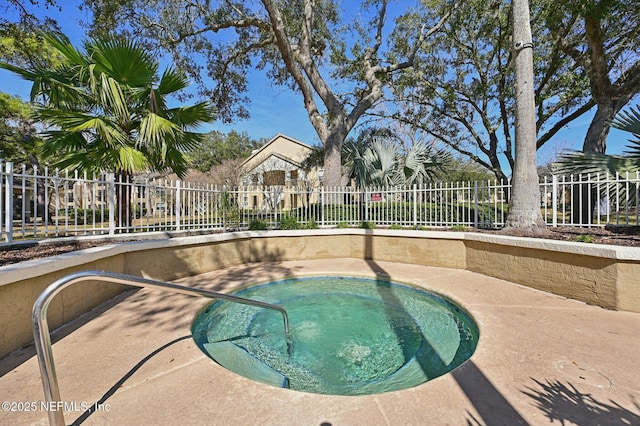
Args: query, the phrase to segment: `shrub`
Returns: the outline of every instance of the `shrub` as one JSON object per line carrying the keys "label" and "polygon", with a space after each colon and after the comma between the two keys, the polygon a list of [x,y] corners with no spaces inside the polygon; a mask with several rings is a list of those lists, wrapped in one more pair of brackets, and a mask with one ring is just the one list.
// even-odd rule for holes
{"label": "shrub", "polygon": [[300,229],[302,227],[296,216],[286,214],[280,219],[279,229],[285,230],[289,230]]}
{"label": "shrub", "polygon": [[249,224],[249,230],[267,230],[268,228],[268,224],[266,221],[259,219],[252,219]]}
{"label": "shrub", "polygon": [[397,224],[393,224],[388,228],[394,230],[399,230],[403,229],[401,225]]}
{"label": "shrub", "polygon": [[362,222],[360,225],[361,228],[364,229],[374,229],[376,228],[376,224],[373,222]]}
{"label": "shrub", "polygon": [[315,219],[314,218],[310,218],[307,222],[305,226],[305,229],[318,229],[319,227]]}
{"label": "shrub", "polygon": [[[67,209],[67,217],[70,222],[75,222],[76,220],[79,225],[85,225],[85,217],[89,224],[93,223],[94,217],[97,222],[101,221],[103,217],[102,215],[104,214],[104,218],[108,219],[108,212],[103,213],[102,209],[85,209],[80,208],[76,209]],[[134,216],[135,218],[140,216]]]}
{"label": "shrub", "polygon": [[578,242],[591,243],[595,242],[594,241],[592,236],[587,234],[581,234],[577,236],[576,236],[575,240]]}

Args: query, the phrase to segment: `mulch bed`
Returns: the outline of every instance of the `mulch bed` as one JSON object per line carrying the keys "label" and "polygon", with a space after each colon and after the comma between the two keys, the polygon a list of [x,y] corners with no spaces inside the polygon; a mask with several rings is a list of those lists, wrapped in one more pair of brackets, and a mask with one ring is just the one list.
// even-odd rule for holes
{"label": "mulch bed", "polygon": [[477,232],[493,233],[501,235],[508,235],[524,237],[541,238],[557,240],[623,246],[640,247],[640,227],[621,227],[609,226],[605,228],[560,227],[554,228],[549,227],[544,234],[533,234],[527,231],[510,230],[506,232],[502,230],[495,230],[491,231],[483,230],[473,230]]}
{"label": "mulch bed", "polygon": [[76,241],[60,243],[53,242],[49,243],[21,243],[0,248],[0,266],[17,263],[38,258],[42,258],[79,250],[106,245],[114,244],[114,241],[88,240]]}

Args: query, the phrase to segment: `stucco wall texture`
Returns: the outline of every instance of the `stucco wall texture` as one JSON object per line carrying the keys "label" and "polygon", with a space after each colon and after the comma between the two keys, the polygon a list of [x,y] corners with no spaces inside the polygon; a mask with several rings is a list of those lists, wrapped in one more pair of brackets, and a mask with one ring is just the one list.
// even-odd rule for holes
{"label": "stucco wall texture", "polygon": [[[157,239],[141,242],[116,244],[8,266],[0,268],[0,346],[1,358],[33,341],[31,311],[35,300],[46,287],[60,278],[81,270],[102,270],[167,281],[244,264],[298,260],[353,258],[469,270],[609,309],[640,312],[640,248],[626,248],[455,232],[345,229],[245,232]],[[65,289],[52,301],[48,318],[52,330],[68,322],[118,294],[126,288],[120,285],[95,282],[83,282]]]}

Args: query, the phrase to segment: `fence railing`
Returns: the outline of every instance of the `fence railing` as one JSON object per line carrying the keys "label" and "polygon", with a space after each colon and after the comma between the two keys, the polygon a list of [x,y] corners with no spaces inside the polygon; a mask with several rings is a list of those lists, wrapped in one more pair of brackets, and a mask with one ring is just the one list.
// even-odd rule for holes
{"label": "fence railing", "polygon": [[[44,239],[68,236],[105,235],[159,231],[217,230],[222,231],[245,229],[366,226],[416,228],[442,228],[459,226],[481,228],[501,228],[507,219],[510,183],[495,181],[445,182],[407,187],[337,188],[307,185],[293,186],[250,186],[228,187],[138,176],[131,178],[116,177],[112,174],[87,176],[65,171],[29,170],[24,166],[16,167],[11,163],[0,163],[0,239],[8,242],[18,239]],[[573,226],[598,227],[607,225],[636,226],[639,221],[638,203],[640,172],[621,175],[581,175],[544,177],[540,184],[540,206],[542,216],[550,226]]]}

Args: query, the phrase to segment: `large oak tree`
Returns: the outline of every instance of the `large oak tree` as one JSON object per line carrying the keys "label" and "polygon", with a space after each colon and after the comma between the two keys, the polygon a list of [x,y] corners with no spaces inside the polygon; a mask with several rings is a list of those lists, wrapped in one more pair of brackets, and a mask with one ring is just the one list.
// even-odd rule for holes
{"label": "large oak tree", "polygon": [[[431,49],[423,49],[419,54],[411,71],[401,75],[394,84],[395,100],[400,107],[393,119],[411,123],[494,173],[498,179],[507,180],[508,170],[514,167],[513,137],[514,109],[512,32],[511,17],[512,0],[493,1],[469,0],[453,14],[430,44]],[[606,137],[591,138],[596,135],[608,134],[610,115],[640,91],[637,48],[639,41],[638,22],[633,22],[630,4],[626,2],[592,2],[588,0],[569,1],[571,7],[559,8],[554,1],[532,1],[531,16],[534,62],[534,83],[536,111],[537,148],[553,140],[564,127],[598,106],[589,131],[584,137],[585,150],[604,151]],[[601,31],[587,30],[598,24]],[[587,26],[586,13],[593,17]]]}
{"label": "large oak tree", "polygon": [[385,0],[364,0],[360,9],[351,3],[348,10],[340,10],[337,1],[321,0],[206,1],[202,0],[124,0],[117,2],[105,0],[85,0],[95,15],[94,31],[100,32],[116,28],[144,38],[150,43],[172,52],[176,63],[201,83],[202,93],[210,98],[218,109],[218,117],[226,121],[247,115],[246,100],[243,94],[252,71],[261,69],[275,84],[285,86],[300,93],[302,103],[317,134],[325,149],[324,174],[326,185],[340,185],[342,176],[341,151],[345,139],[363,115],[374,107],[382,97],[392,75],[412,67],[417,53],[448,16],[452,7],[449,2],[431,1],[408,4],[398,12],[398,5]]}
{"label": "large oak tree", "polygon": [[604,153],[612,120],[632,98],[640,92],[640,21],[638,15],[640,4],[638,0],[621,1],[613,0],[569,0],[562,7],[558,7],[556,2],[546,1],[545,23],[554,41],[564,54],[576,64],[577,69],[587,77],[592,101],[597,107],[584,140],[583,152],[591,152]]}

